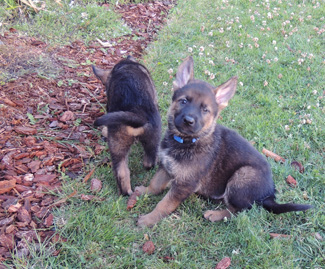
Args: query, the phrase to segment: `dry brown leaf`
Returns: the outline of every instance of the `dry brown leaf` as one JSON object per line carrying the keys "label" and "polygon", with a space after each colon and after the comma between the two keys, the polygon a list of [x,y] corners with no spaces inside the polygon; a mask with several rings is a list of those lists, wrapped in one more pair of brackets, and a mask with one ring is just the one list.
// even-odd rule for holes
{"label": "dry brown leaf", "polygon": [[94,173],[95,169],[94,167],[85,177],[83,181],[83,183],[86,183],[92,175]]}
{"label": "dry brown leaf", "polygon": [[71,194],[64,198],[57,201],[51,205],[51,207],[59,205],[66,202],[68,199],[76,195],[77,193],[77,192],[75,189]]}
{"label": "dry brown leaf", "polygon": [[291,161],[291,166],[296,170],[300,172],[300,173],[304,173],[304,167],[300,162],[294,161],[292,163]]}
{"label": "dry brown leaf", "polygon": [[224,269],[228,268],[231,264],[231,259],[229,257],[225,257],[216,265],[215,269]]}
{"label": "dry brown leaf", "polygon": [[150,255],[154,253],[155,249],[155,247],[152,241],[146,241],[142,247],[142,250],[146,253]]}
{"label": "dry brown leaf", "polygon": [[296,186],[297,185],[297,181],[290,175],[288,175],[287,179],[286,177],[286,181],[289,185],[293,186]]}
{"label": "dry brown leaf", "polygon": [[262,152],[268,157],[272,158],[273,159],[278,162],[285,162],[285,159],[282,157],[276,154],[271,151],[267,150],[268,149],[263,148]]}
{"label": "dry brown leaf", "polygon": [[91,181],[91,191],[95,192],[99,192],[100,191],[102,187],[102,183],[99,179],[95,178],[94,177]]}
{"label": "dry brown leaf", "polygon": [[96,197],[93,195],[89,195],[81,194],[81,199],[85,201],[89,201],[94,199]]}
{"label": "dry brown leaf", "polygon": [[275,233],[269,233],[270,237],[273,238],[290,238],[290,235],[281,234]]}
{"label": "dry brown leaf", "polygon": [[136,191],[134,192],[130,195],[128,200],[127,203],[127,210],[131,210],[136,204],[137,200],[137,197],[141,195],[138,191]]}

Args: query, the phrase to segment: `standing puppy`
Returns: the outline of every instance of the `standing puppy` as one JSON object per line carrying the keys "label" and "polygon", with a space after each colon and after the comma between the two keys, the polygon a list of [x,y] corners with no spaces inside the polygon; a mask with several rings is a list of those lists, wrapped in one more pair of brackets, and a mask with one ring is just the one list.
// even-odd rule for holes
{"label": "standing puppy", "polygon": [[175,210],[181,202],[194,192],[207,198],[224,201],[228,209],[223,210],[205,212],[204,217],[212,222],[221,220],[225,217],[229,218],[238,211],[251,208],[254,202],[261,205],[269,211],[277,214],[292,211],[307,210],[312,206],[295,204],[276,204],[275,199],[275,189],[269,164],[261,154],[247,141],[236,132],[220,125],[215,124],[217,117],[221,110],[227,106],[229,101],[235,93],[237,82],[237,77],[233,77],[220,86],[215,87],[205,82],[193,79],[193,57],[188,57],[179,67],[174,84],[174,92],[171,106],[168,113],[168,129],[162,142],[159,155],[161,163],[159,168],[148,187],[140,186],[135,189],[141,193],[159,194],[170,184],[170,189],[152,212],[139,218],[138,226],[152,226]]}
{"label": "standing puppy", "polygon": [[97,119],[94,124],[96,126],[106,125],[107,129],[107,137],[112,161],[112,165],[119,189],[119,194],[130,195],[132,192],[130,181],[130,172],[128,166],[128,153],[131,146],[136,140],[140,141],[144,149],[144,157],[143,164],[146,169],[152,168],[156,163],[157,151],[160,140],[161,126],[161,119],[158,109],[157,96],[154,84],[147,69],[142,65],[136,62],[134,58],[130,56],[128,58],[117,63],[112,70],[103,70],[93,66],[93,71],[106,87],[107,100],[107,113]]}

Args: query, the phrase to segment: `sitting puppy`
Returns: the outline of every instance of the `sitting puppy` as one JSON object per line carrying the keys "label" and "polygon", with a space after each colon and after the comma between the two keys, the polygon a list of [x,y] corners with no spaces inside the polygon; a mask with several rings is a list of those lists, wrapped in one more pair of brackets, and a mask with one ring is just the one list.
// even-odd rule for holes
{"label": "sitting puppy", "polygon": [[131,146],[135,141],[140,141],[144,149],[144,159],[143,164],[145,168],[150,169],[156,164],[157,153],[160,140],[161,126],[161,118],[158,110],[157,97],[155,87],[148,70],[142,65],[136,62],[134,58],[130,56],[128,58],[117,63],[112,70],[103,70],[93,66],[93,72],[102,82],[106,86],[107,102],[107,113],[97,119],[94,124],[96,126],[106,125],[107,129],[107,138],[112,161],[112,165],[119,190],[119,194],[128,195],[132,194],[130,179],[130,172],[128,166],[128,153]]}
{"label": "sitting puppy", "polygon": [[151,213],[140,217],[138,221],[138,226],[152,226],[175,210],[179,205],[183,201],[194,192],[207,198],[224,201],[228,209],[223,210],[205,212],[204,217],[213,222],[222,220],[241,210],[251,208],[254,203],[260,204],[267,210],[277,214],[292,211],[307,210],[312,206],[295,204],[279,204],[275,202],[275,189],[269,164],[261,154],[247,141],[236,132],[220,125],[216,125],[216,120],[221,110],[227,106],[228,102],[234,95],[237,83],[237,77],[232,78],[216,88],[207,83],[193,78],[193,60],[190,56],[179,67],[174,84],[174,92],[171,106],[168,113],[168,129],[162,142],[159,154],[160,160],[160,167],[148,187],[141,186],[136,189],[140,194],[159,194],[170,184],[170,190]]}

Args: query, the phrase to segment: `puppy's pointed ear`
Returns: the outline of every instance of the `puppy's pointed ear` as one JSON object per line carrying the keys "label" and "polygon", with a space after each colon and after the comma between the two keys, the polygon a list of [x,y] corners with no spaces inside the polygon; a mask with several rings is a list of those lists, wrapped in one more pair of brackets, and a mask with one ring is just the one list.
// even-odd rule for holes
{"label": "puppy's pointed ear", "polygon": [[174,91],[186,85],[190,80],[194,78],[194,62],[192,57],[190,56],[188,57],[187,57],[179,67],[177,72],[175,81],[173,83],[173,89]]}
{"label": "puppy's pointed ear", "polygon": [[133,56],[129,55],[128,57],[127,55],[127,60],[129,60],[133,62],[137,62],[137,61]]}
{"label": "puppy's pointed ear", "polygon": [[219,107],[219,112],[223,109],[228,105],[228,101],[234,96],[236,90],[238,77],[234,76],[227,81],[216,88],[215,91],[216,101]]}
{"label": "puppy's pointed ear", "polygon": [[101,80],[101,82],[105,85],[111,71],[112,70],[105,70],[97,67],[93,65],[92,64],[92,69],[97,78]]}

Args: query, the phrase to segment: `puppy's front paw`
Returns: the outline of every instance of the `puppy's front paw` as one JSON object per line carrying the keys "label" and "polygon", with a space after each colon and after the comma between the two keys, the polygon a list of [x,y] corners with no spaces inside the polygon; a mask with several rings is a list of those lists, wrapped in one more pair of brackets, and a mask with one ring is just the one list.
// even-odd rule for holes
{"label": "puppy's front paw", "polygon": [[209,210],[204,213],[204,218],[212,222],[222,221],[225,217],[230,218],[231,216],[230,212],[227,210],[220,210],[212,211],[214,210]]}
{"label": "puppy's front paw", "polygon": [[135,188],[135,192],[137,192],[141,195],[145,194],[146,192],[147,194],[147,187],[143,186],[138,186]]}
{"label": "puppy's front paw", "polygon": [[142,227],[142,228],[145,227],[151,227],[158,222],[155,220],[154,219],[151,215],[151,213],[149,213],[149,214],[141,216],[139,218],[137,222],[137,226]]}

